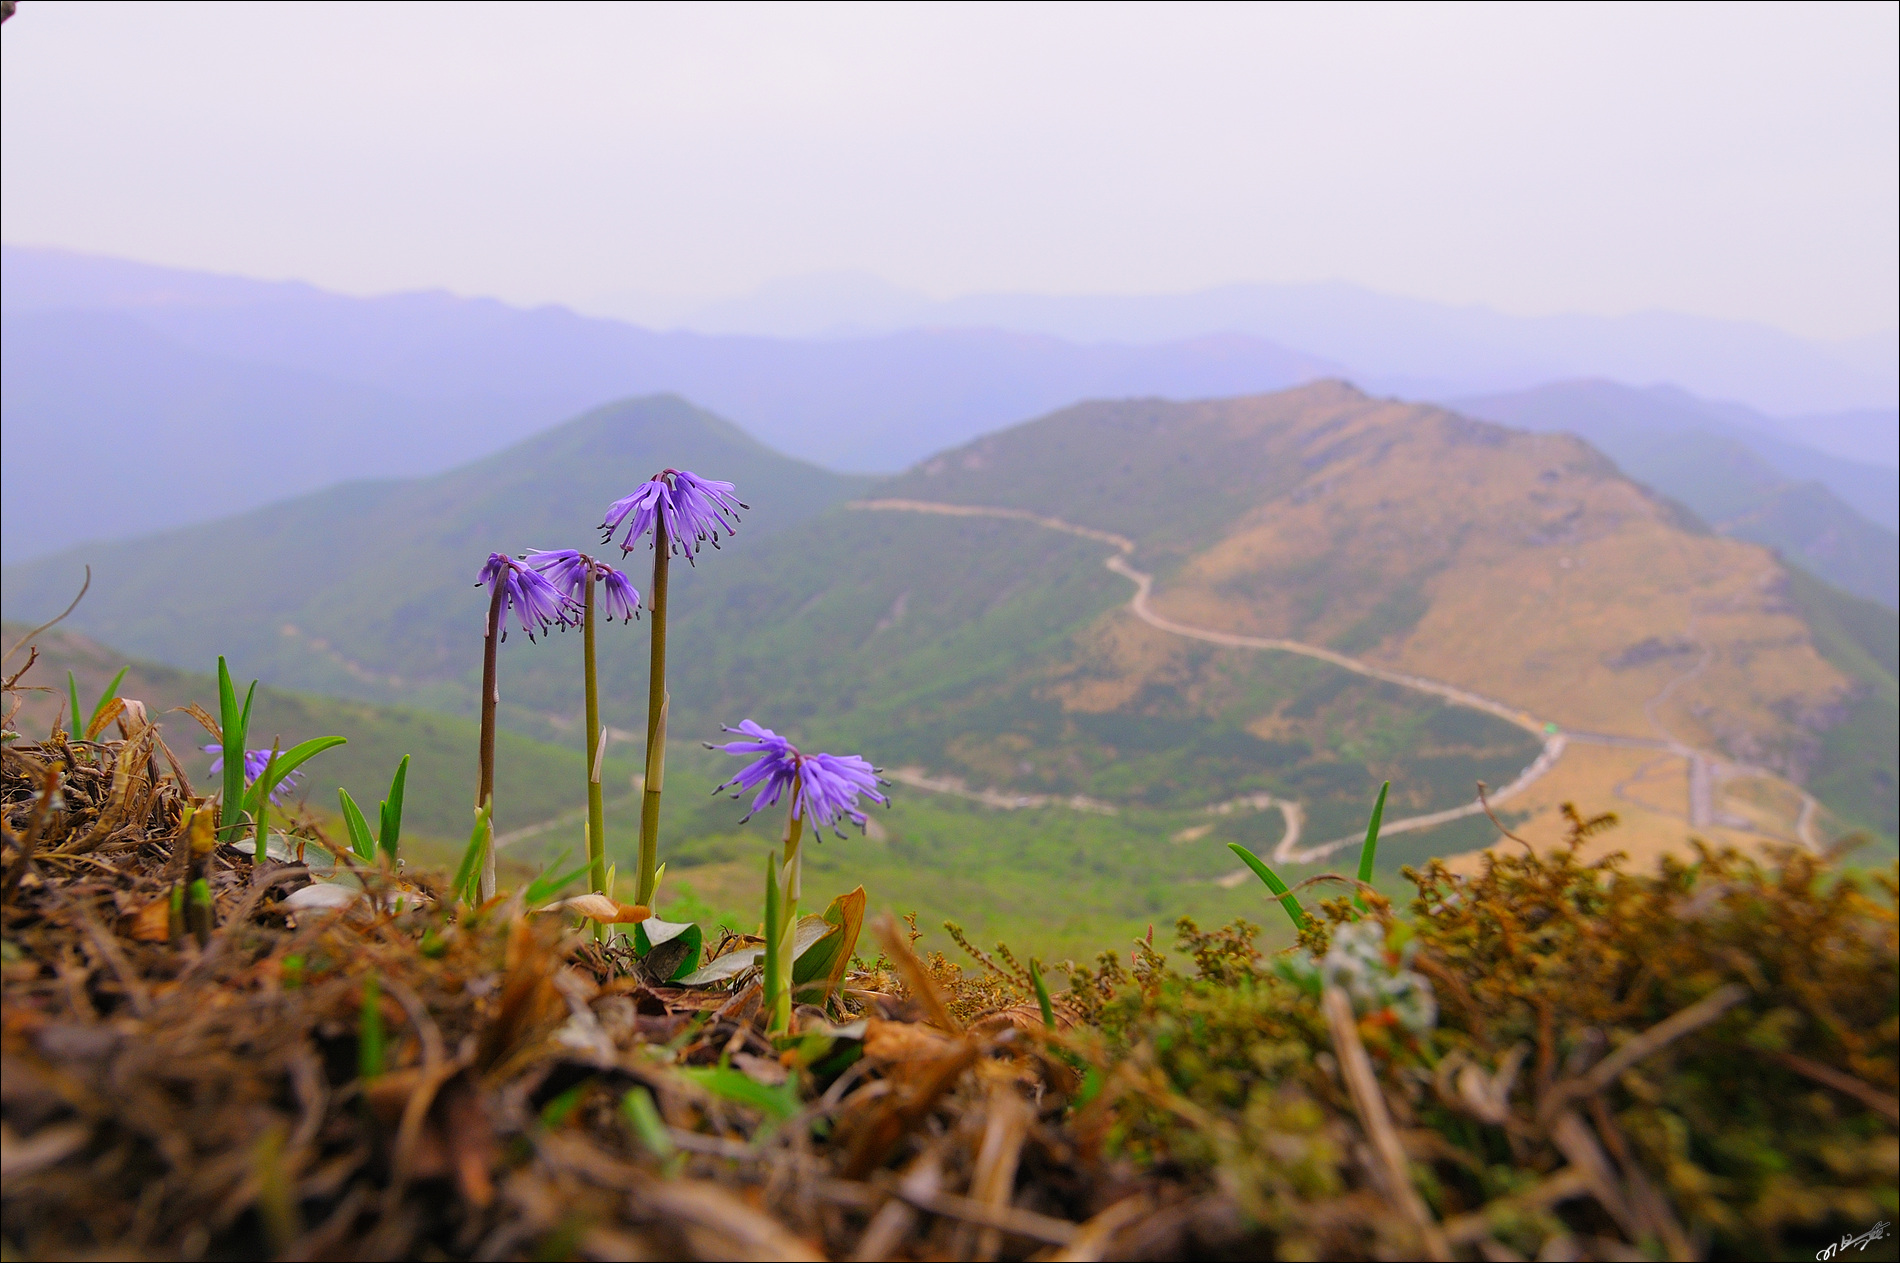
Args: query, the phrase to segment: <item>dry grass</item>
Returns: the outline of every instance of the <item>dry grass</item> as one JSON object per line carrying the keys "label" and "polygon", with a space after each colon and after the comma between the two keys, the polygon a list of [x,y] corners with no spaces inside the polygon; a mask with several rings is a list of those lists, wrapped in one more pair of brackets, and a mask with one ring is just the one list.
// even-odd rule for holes
{"label": "dry grass", "polygon": [[[968,966],[918,956],[895,925],[825,1010],[801,1008],[799,1038],[775,1044],[759,1028],[757,987],[695,992],[652,982],[624,947],[605,948],[504,898],[476,912],[437,903],[432,879],[365,870],[366,896],[345,910],[288,916],[280,897],[310,880],[303,865],[254,865],[226,847],[192,858],[188,794],[136,724],[126,740],[4,747],[4,1239],[7,1258],[1023,1258],[1792,1257],[1895,1213],[1895,924],[1893,883],[1867,893],[1797,856],[1775,869],[1716,854],[1642,878],[1559,854],[1495,861],[1465,881],[1434,868],[1410,917],[1444,1015],[1425,1037],[1280,977],[1243,924],[1210,934],[1182,924],[1183,970],[1148,945],[1077,968],[1046,1029],[1022,961],[974,950]],[[201,936],[172,915],[172,891],[192,870],[204,874],[215,905]],[[1316,950],[1351,913],[1340,901],[1307,939]]]}

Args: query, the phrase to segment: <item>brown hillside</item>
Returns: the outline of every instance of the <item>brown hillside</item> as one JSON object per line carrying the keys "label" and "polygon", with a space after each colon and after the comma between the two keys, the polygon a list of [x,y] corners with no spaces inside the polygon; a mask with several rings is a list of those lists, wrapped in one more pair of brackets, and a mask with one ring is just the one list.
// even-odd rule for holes
{"label": "brown hillside", "polygon": [[1157,608],[1169,617],[1201,626],[1312,642],[1498,697],[1569,728],[1636,737],[1673,737],[1801,777],[1822,729],[1848,695],[1850,682],[1820,656],[1804,623],[1785,600],[1786,573],[1766,549],[1701,531],[1678,510],[1628,480],[1586,444],[1569,436],[1519,433],[1428,407],[1372,400],[1347,386],[1326,383],[1276,395],[1201,407],[1234,411],[1229,425],[1292,419],[1311,467],[1299,485],[1252,508],[1218,541],[1157,586]]}
{"label": "brown hillside", "polygon": [[[1190,627],[1321,645],[1372,664],[1473,690],[1579,733],[1678,743],[1715,755],[1702,765],[1713,790],[1699,813],[1691,799],[1692,760],[1663,751],[1572,742],[1559,767],[1512,805],[1540,822],[1568,800],[1625,814],[1618,844],[1641,851],[1681,844],[1689,825],[1713,841],[1795,840],[1805,799],[1780,777],[1800,782],[1852,694],[1852,683],[1818,653],[1807,625],[1786,599],[1787,573],[1766,549],[1711,534],[1683,510],[1628,479],[1585,443],[1564,435],[1519,433],[1433,407],[1373,399],[1344,383],[1326,382],[1265,396],[1178,404],[1152,400],[1089,404],[984,439],[918,469],[894,488],[921,501],[1011,506],[1132,537],[1134,564],[1155,574],[1154,612]],[[1163,693],[1218,707],[1242,650],[1217,650],[1137,621],[1124,605],[1086,631],[1044,690],[1071,711],[1105,713]],[[1263,740],[1294,736],[1316,720],[1279,705],[1248,723]]]}

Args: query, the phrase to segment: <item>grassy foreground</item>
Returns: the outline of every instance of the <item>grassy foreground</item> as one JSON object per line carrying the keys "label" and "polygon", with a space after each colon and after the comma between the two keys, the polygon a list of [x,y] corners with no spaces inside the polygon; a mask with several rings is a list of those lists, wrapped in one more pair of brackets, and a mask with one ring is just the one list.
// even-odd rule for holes
{"label": "grassy foreground", "polygon": [[[1314,917],[1296,949],[1264,956],[1253,925],[1177,929],[1077,968],[1045,1003],[1025,960],[918,954],[903,927],[886,922],[825,1008],[801,1007],[796,1034],[776,1045],[762,1034],[752,977],[697,990],[655,982],[620,943],[604,945],[504,894],[480,909],[455,908],[440,878],[373,867],[357,873],[367,893],[342,908],[295,910],[308,865],[254,865],[229,847],[206,856],[211,916],[189,928],[171,909],[187,835],[183,789],[135,742],[5,746],[0,815],[4,820],[4,1243],[7,1257],[414,1258],[1802,1258],[1896,1218],[1897,878],[1855,879],[1801,853],[1768,867],[1727,853],[1641,875],[1557,854],[1495,859],[1470,878],[1427,864],[1406,907],[1301,893]],[[1892,1257],[1890,1234],[1845,1257]]]}

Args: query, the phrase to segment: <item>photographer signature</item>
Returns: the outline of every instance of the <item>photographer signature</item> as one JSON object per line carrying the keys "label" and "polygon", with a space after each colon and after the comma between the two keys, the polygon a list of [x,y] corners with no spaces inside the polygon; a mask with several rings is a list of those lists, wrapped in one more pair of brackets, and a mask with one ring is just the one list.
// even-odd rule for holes
{"label": "photographer signature", "polygon": [[1816,1259],[1824,1262],[1851,1249],[1862,1250],[1873,1241],[1884,1239],[1889,1225],[1885,1220],[1877,1223],[1867,1232],[1855,1237],[1842,1237],[1840,1241],[1817,1252]]}

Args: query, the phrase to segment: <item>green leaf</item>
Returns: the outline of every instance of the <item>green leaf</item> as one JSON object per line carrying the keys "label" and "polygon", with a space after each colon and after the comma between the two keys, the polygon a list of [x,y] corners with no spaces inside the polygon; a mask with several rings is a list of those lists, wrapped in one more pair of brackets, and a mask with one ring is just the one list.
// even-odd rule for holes
{"label": "green leaf", "polygon": [[1036,960],[1032,957],[1029,963],[1030,978],[1037,997],[1039,1007],[1046,1028],[1054,1029],[1056,1025],[1051,998],[1042,977]]}
{"label": "green leaf", "polygon": [[[819,915],[810,914],[800,919],[793,941],[794,965],[794,983],[801,986],[820,976],[832,958],[830,949],[835,946],[841,927],[828,923]],[[750,947],[732,951],[691,972],[676,977],[674,981],[687,987],[708,986],[729,979],[759,963],[765,952],[765,947]],[[642,925],[655,924],[650,920]]]}
{"label": "green leaf", "polygon": [[1231,842],[1227,844],[1257,876],[1264,882],[1277,898],[1297,929],[1304,929],[1307,925],[1307,917],[1297,900],[1283,881],[1262,861],[1253,853],[1241,844]]}
{"label": "green leaf", "polygon": [[768,854],[766,861],[766,891],[764,925],[763,972],[763,1000],[768,1031],[776,1027],[779,996],[788,989],[788,980],[780,978],[781,964],[777,950],[781,928],[779,868],[776,852]]}
{"label": "green leaf", "polygon": [[491,834],[490,807],[485,805],[475,810],[475,822],[468,845],[457,870],[453,885],[453,893],[472,907],[475,903],[475,885],[479,878],[482,862]]}
{"label": "green leaf", "polygon": [[704,966],[678,979],[680,985],[688,987],[709,986],[732,978],[757,964],[763,952],[762,946],[735,950],[717,958]]}
{"label": "green leaf", "polygon": [[724,1066],[682,1068],[677,1072],[685,1079],[723,1099],[759,1110],[773,1123],[783,1122],[796,1114],[800,1106],[795,1082],[790,1079],[777,1087],[760,1084],[739,1070]]}
{"label": "green leaf", "polygon": [[246,793],[245,803],[247,810],[256,813],[271,787],[285,779],[311,758],[323,751],[346,743],[346,738],[339,736],[325,736],[304,741],[279,755],[274,765],[275,770],[257,779]]}
{"label": "green leaf", "polygon": [[393,861],[397,856],[403,811],[406,775],[410,762],[410,755],[405,754],[400,761],[392,780],[388,799],[383,803],[382,826],[379,838],[383,852]]}
{"label": "green leaf", "polygon": [[[1390,782],[1382,783],[1370,820],[1359,863],[1358,880],[1362,883],[1370,884],[1373,878],[1378,836]],[[1361,912],[1368,910],[1362,892],[1354,891],[1353,902]]]}
{"label": "green leaf", "polygon": [[80,732],[90,732],[107,705],[117,694],[118,688],[129,670],[129,665],[121,668],[106,687],[97,704],[90,713],[85,726]]}
{"label": "green leaf", "polygon": [[803,991],[809,984],[827,977],[844,937],[844,925],[828,923],[822,915],[808,914],[800,918],[794,931],[793,952],[793,984],[795,991]]}
{"label": "green leaf", "polygon": [[823,922],[838,929],[838,935],[826,935],[796,957],[801,968],[795,970],[795,983],[802,984],[814,978],[823,977],[823,990],[819,1003],[840,985],[855,949],[865,916],[867,900],[863,887],[859,886],[852,891],[833,899],[822,915]]}
{"label": "green leaf", "polygon": [[669,981],[677,981],[697,970],[703,942],[703,931],[697,923],[672,923],[651,918],[635,924],[633,934],[636,955],[643,958],[656,946],[679,939],[687,945]]}
{"label": "green leaf", "polygon": [[70,736],[83,736],[84,728],[80,716],[80,703],[74,673],[69,670],[68,675],[69,697],[69,709],[67,723]]}
{"label": "green leaf", "polygon": [[549,902],[565,887],[588,872],[589,864],[585,861],[579,866],[564,874],[555,872],[571,851],[571,846],[551,861],[529,885],[524,894],[525,907],[534,909]]}
{"label": "green leaf", "polygon": [[634,1086],[622,1097],[621,1108],[639,1142],[656,1159],[665,1160],[673,1155],[675,1148],[670,1134],[647,1089],[641,1086]]}
{"label": "green leaf", "polygon": [[257,684],[257,680],[253,680],[248,688],[239,721],[239,729],[248,735],[248,728],[251,717]]}
{"label": "green leaf", "polygon": [[584,1080],[549,1101],[540,1112],[539,1121],[542,1128],[549,1131],[558,1130],[573,1113],[580,1103],[590,1083]]}
{"label": "green leaf", "polygon": [[345,788],[339,787],[339,799],[347,830],[350,837],[352,849],[358,857],[366,861],[373,861],[375,857],[375,840],[371,837],[366,820],[358,806]]}
{"label": "green leaf", "polygon": [[236,699],[234,685],[224,658],[220,656],[218,664],[218,679],[223,756],[220,826],[225,841],[234,841],[242,819],[245,789],[244,782],[244,760],[248,705],[245,712],[240,713]]}

